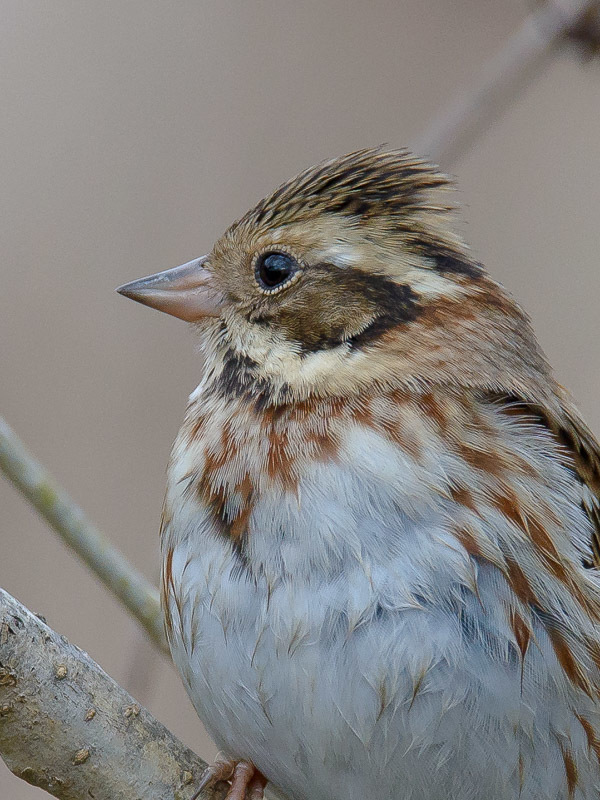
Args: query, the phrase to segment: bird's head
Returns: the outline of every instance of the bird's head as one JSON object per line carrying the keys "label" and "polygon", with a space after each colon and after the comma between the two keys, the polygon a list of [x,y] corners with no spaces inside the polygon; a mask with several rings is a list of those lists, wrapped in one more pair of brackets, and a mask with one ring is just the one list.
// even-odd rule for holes
{"label": "bird's head", "polygon": [[[456,375],[457,370],[481,375],[472,339],[491,343],[487,332],[499,319],[504,333],[513,326],[505,321],[509,316],[528,327],[521,313],[470,256],[463,242],[452,232],[449,178],[405,152],[369,148],[305,170],[264,199],[225,232],[208,255],[184,265],[120,287],[119,293],[200,326],[210,371],[231,391],[259,392],[274,402],[313,395],[356,392],[372,381],[425,383],[445,373]],[[496,354],[488,352],[484,360],[493,362]]]}

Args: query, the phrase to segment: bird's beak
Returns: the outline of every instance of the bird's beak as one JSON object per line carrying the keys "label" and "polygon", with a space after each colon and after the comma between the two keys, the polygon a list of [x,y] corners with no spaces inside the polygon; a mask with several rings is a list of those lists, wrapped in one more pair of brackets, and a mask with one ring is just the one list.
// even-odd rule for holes
{"label": "bird's beak", "polygon": [[196,322],[207,316],[219,316],[224,297],[215,285],[214,274],[203,266],[207,260],[207,255],[177,267],[145,277],[118,287],[117,292],[131,299],[189,322]]}

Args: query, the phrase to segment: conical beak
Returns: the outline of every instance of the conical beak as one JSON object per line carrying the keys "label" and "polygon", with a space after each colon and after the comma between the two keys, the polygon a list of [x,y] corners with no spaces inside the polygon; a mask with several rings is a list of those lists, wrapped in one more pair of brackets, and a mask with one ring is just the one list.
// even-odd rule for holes
{"label": "conical beak", "polygon": [[115,291],[131,299],[189,322],[196,322],[207,316],[219,316],[224,299],[223,294],[216,288],[213,274],[203,266],[208,257],[204,256],[180,266],[122,285]]}

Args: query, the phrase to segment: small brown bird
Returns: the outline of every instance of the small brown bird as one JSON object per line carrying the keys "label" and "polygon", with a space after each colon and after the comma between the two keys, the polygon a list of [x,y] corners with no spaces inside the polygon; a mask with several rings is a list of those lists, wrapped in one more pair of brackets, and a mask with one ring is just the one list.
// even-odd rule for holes
{"label": "small brown bird", "polygon": [[120,288],[122,294],[196,324],[204,350],[204,376],[192,396],[172,454],[162,526],[162,596],[171,651],[199,715],[225,755],[200,783],[230,777],[233,800],[261,798],[266,781],[293,800],[589,800],[600,797],[600,585],[597,571],[600,527],[600,448],[562,388],[554,380],[525,315],[472,257],[452,229],[448,179],[408,153],[363,150],[307,170],[275,191],[227,230],[208,256]]}

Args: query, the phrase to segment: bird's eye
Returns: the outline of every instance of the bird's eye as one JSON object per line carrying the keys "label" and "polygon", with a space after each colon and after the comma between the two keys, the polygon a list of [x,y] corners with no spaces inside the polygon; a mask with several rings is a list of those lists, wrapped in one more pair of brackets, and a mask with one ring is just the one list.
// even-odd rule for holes
{"label": "bird's eye", "polygon": [[297,260],[293,256],[286,252],[282,251],[270,251],[260,255],[257,259],[255,265],[255,277],[260,287],[267,293],[273,293],[287,286],[300,271],[300,266]]}

